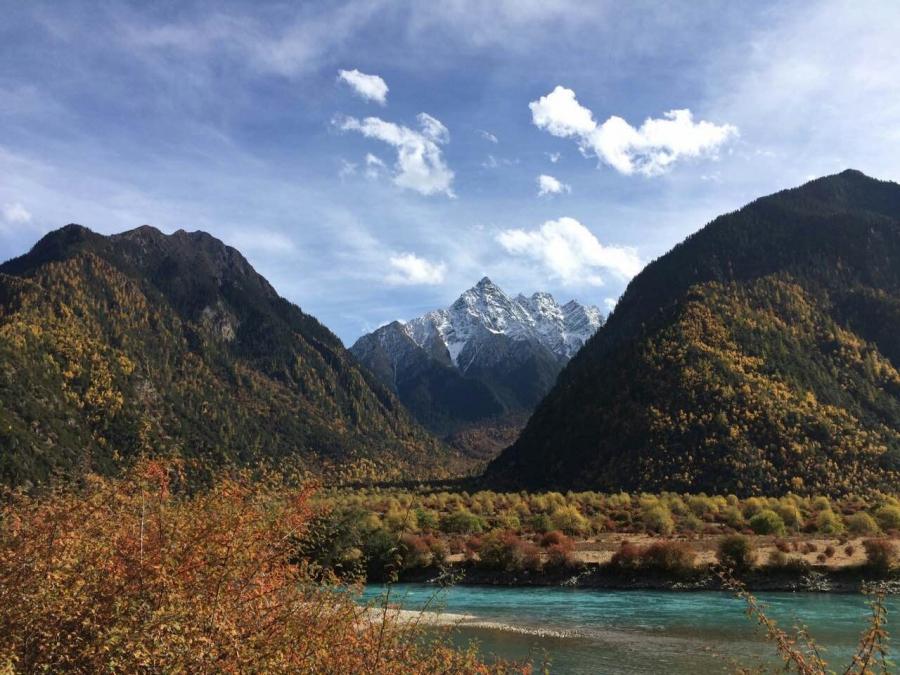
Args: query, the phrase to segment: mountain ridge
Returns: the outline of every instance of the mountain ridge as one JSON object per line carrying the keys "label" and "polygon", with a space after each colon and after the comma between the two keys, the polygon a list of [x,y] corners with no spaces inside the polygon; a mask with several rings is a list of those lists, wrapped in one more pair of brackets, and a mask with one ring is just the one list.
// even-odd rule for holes
{"label": "mountain ridge", "polygon": [[[603,321],[597,307],[584,306],[573,300],[560,307],[549,293],[538,292],[530,296],[510,296],[485,276],[446,308],[434,310],[407,322],[395,321],[361,337],[349,350],[387,386],[393,390],[421,423],[440,436],[450,437],[456,446],[482,457],[515,434],[530,411],[551,386],[561,368]],[[479,438],[491,439],[481,448]]]}
{"label": "mountain ridge", "polygon": [[761,198],[736,211],[719,217],[653,262],[632,280],[606,324],[568,364],[551,392],[538,407],[519,439],[489,466],[485,479],[495,486],[565,489],[660,490],[767,493],[865,490],[896,478],[900,462],[900,344],[900,186],[850,170]]}
{"label": "mountain ridge", "polygon": [[32,484],[89,470],[112,471],[126,459],[143,452],[176,453],[215,465],[252,463],[262,460],[289,462],[336,480],[444,476],[463,470],[467,462],[435,440],[409,417],[394,395],[353,359],[333,333],[276,292],[239,252],[206,233],[178,231],[167,236],[149,225],[106,237],[74,223],[44,235],[29,252],[0,265],[0,352],[5,366],[0,371],[0,446],[0,476],[5,482]]}

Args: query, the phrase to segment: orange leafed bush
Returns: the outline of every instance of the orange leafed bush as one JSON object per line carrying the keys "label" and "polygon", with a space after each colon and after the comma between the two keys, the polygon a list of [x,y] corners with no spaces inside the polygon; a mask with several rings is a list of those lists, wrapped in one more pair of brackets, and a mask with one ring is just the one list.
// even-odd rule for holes
{"label": "orange leafed bush", "polygon": [[311,524],[310,488],[289,488],[275,480],[252,481],[245,475],[222,479],[205,492],[183,493],[176,465],[145,461],[123,480],[91,478],[79,490],[65,489],[35,499],[19,493],[5,495],[0,520],[0,671],[27,672],[322,672],[415,673],[438,672],[489,672],[471,651],[456,651],[430,641],[391,614],[356,605],[352,595],[320,581],[308,562],[297,557],[297,545]]}
{"label": "orange leafed bush", "polygon": [[625,570],[635,570],[640,569],[653,570],[667,575],[678,576],[690,573],[693,569],[696,556],[695,552],[686,542],[668,541],[661,541],[642,547],[624,540],[611,558],[610,565],[613,569]]}
{"label": "orange leafed bush", "polygon": [[575,547],[573,540],[562,532],[558,530],[544,533],[540,540],[540,546],[545,550],[547,557],[547,566],[551,568],[566,568],[578,566],[578,562],[574,555]]}

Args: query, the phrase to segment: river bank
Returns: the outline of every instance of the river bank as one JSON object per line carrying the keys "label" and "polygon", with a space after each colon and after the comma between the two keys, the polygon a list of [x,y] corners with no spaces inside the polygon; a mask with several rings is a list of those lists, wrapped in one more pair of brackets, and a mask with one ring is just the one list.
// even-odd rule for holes
{"label": "river bank", "polygon": [[[721,591],[728,590],[713,566],[699,567],[687,573],[670,575],[650,570],[624,572],[613,568],[607,563],[583,563],[576,569],[543,569],[539,571],[524,570],[512,572],[505,570],[486,569],[473,562],[455,564],[442,568],[433,568],[405,570],[399,576],[400,582],[428,584],[438,586],[449,583],[465,586],[526,587],[554,587],[626,591],[644,590],[680,592],[689,591]],[[741,583],[751,592],[859,593],[872,584],[877,584],[889,594],[900,594],[900,575],[895,571],[887,575],[874,574],[869,568],[828,568],[823,566],[789,570],[754,569],[737,575]]]}

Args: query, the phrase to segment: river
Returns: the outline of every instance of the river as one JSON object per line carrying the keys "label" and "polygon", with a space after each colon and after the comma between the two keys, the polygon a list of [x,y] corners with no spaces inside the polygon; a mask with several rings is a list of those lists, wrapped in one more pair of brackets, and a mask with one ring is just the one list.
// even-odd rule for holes
{"label": "river", "polygon": [[[537,666],[549,658],[550,673],[666,673],[733,672],[738,667],[778,666],[773,647],[766,642],[763,632],[746,616],[743,601],[721,592],[608,591],[589,589],[456,586],[439,592],[432,585],[398,584],[390,588],[390,601],[408,609],[435,608],[449,614],[461,614],[469,617],[451,630],[451,641],[463,645],[475,639],[484,658],[532,659]],[[781,626],[806,625],[824,652],[831,668],[842,672],[871,613],[864,595],[813,593],[760,593],[757,597],[767,605],[769,613]],[[900,611],[900,597],[888,598],[889,629]],[[383,596],[387,588],[370,584],[363,595],[368,602]]]}

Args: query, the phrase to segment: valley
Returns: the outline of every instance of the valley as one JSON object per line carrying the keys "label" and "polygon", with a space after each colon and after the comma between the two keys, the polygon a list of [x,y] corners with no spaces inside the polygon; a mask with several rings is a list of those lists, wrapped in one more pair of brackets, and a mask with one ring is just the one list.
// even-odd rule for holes
{"label": "valley", "polygon": [[896,672],[900,576],[900,8],[898,0],[640,0],[300,0],[0,0],[0,675],[691,675],[700,674],[889,675]]}
{"label": "valley", "polygon": [[[588,606],[613,594],[687,593],[716,613],[735,593],[759,613],[753,593],[875,594],[875,622],[893,603],[900,575],[900,382],[895,335],[900,334],[900,186],[847,171],[760,200],[716,220],[636,275],[610,317],[574,301],[559,305],[549,293],[509,296],[486,276],[446,308],[363,335],[349,350],[320,322],[280,296],[237,250],[203,232],[164,233],[147,226],[108,236],[71,224],[42,237],[29,252],[0,265],[0,476],[6,486],[0,532],[0,599],[9,608],[0,620],[21,650],[34,616],[83,617],[100,611],[109,627],[174,603],[190,644],[230,632],[229,621],[252,627],[270,611],[264,596],[244,595],[258,583],[286,599],[278,635],[245,633],[262,651],[272,640],[282,645],[282,662],[303,670],[327,662],[339,670],[365,668],[374,644],[389,640],[379,668],[431,671],[441,662],[457,672],[526,671],[538,662],[534,649],[550,648],[566,672],[581,672],[604,643],[590,619],[553,629],[556,619],[540,612],[514,624],[472,598],[540,598],[568,589]],[[450,585],[462,616],[436,619],[417,604],[425,589]],[[288,647],[298,630],[323,645],[349,631],[359,637],[347,650],[326,656]],[[207,573],[234,579],[231,615],[223,624],[205,614],[221,583]],[[169,659],[135,633],[128,653],[149,653],[160,664]],[[546,641],[557,630],[590,646],[584,653]],[[464,635],[482,638],[511,660],[495,660],[488,647],[461,649]],[[91,655],[74,650],[48,651],[91,671]],[[759,656],[758,645],[734,652],[722,642],[713,648],[740,660]],[[52,572],[48,584],[20,572],[35,561]],[[411,589],[412,605],[390,600],[394,585]],[[686,624],[675,621],[660,629],[677,641]],[[133,602],[123,615],[112,582]],[[327,618],[307,613],[310,605],[334,608]],[[142,589],[149,574],[161,592],[151,597]],[[213,561],[199,577],[192,570],[198,557]],[[197,646],[181,664],[203,661]],[[232,551],[254,541],[241,558]],[[781,658],[801,658],[783,646]]]}

